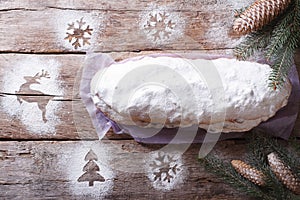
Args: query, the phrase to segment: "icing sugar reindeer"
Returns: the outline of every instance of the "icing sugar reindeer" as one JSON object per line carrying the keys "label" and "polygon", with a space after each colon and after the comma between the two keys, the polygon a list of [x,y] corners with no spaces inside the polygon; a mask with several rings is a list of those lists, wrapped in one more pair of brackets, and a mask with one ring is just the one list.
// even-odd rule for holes
{"label": "icing sugar reindeer", "polygon": [[[22,84],[20,87],[19,91],[16,91],[15,94],[17,95],[17,99],[20,104],[24,101],[28,102],[29,103],[36,103],[38,104],[38,108],[42,111],[42,118],[45,123],[47,122],[46,115],[46,107],[48,103],[53,97],[54,96],[46,95],[40,91],[34,90],[29,87],[33,84],[40,84],[40,82],[38,82],[39,79],[44,78],[50,78],[50,76],[48,72],[44,70],[41,71],[43,72],[39,73],[38,73],[34,76],[23,76],[26,81],[26,83]],[[35,97],[39,96],[39,98]]]}

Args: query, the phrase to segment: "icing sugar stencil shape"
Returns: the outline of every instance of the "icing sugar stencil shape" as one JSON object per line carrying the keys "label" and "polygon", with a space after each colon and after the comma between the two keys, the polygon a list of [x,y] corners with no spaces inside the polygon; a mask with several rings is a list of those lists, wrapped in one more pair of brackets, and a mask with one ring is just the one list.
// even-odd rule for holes
{"label": "icing sugar stencil shape", "polygon": [[184,29],[185,25],[184,20],[178,13],[170,12],[167,7],[162,7],[156,8],[155,4],[151,6],[143,12],[140,16],[140,28],[144,33],[149,41],[150,41],[154,44],[161,45],[169,43],[181,37],[184,33]]}
{"label": "icing sugar stencil shape", "polygon": [[[43,78],[50,78],[50,77],[47,71],[42,70],[42,72],[37,74],[33,76],[26,76],[22,77],[27,81],[25,83],[21,85],[19,90],[14,93],[17,95],[17,99],[20,104],[21,104],[25,101],[29,103],[37,103],[38,107],[42,112],[42,118],[45,123],[47,122],[46,113],[46,107],[51,99],[54,97],[52,96],[45,96],[45,94],[38,90],[33,90],[31,89],[31,85],[36,84],[40,84],[39,80],[41,80]],[[27,96],[26,93],[29,94],[42,96],[41,99],[37,99],[36,97],[31,96]]]}
{"label": "icing sugar stencil shape", "polygon": [[86,22],[84,22],[82,17],[81,19],[71,23],[72,24],[68,24],[67,33],[66,32],[67,36],[64,39],[68,40],[76,50],[79,47],[81,47],[85,45],[89,45],[91,44],[90,41],[93,29],[88,25],[86,25]]}
{"label": "icing sugar stencil shape", "polygon": [[95,181],[104,182],[105,182],[105,180],[103,176],[98,173],[100,170],[100,169],[96,162],[98,159],[97,155],[91,150],[90,150],[85,157],[85,159],[83,160],[87,161],[86,165],[83,167],[83,171],[86,172],[80,176],[77,181],[80,182],[88,182],[90,187],[93,186]]}
{"label": "icing sugar stencil shape", "polygon": [[56,29],[57,35],[57,43],[67,49],[72,50],[88,50],[92,49],[94,44],[99,45],[100,41],[99,40],[99,36],[103,31],[105,26],[104,21],[104,16],[101,14],[93,12],[91,13],[86,13],[75,11],[68,11],[66,12],[59,12],[53,19],[53,25]]}
{"label": "icing sugar stencil shape", "polygon": [[150,161],[148,163],[148,177],[151,181],[154,188],[158,190],[169,190],[173,189],[184,181],[186,171],[182,163],[182,159],[180,155],[160,152],[157,152],[152,154]]}
{"label": "icing sugar stencil shape", "polygon": [[58,113],[61,107],[62,102],[57,100],[61,99],[64,93],[61,82],[59,79],[59,71],[61,64],[57,61],[53,59],[41,59],[33,57],[17,62],[13,68],[7,70],[3,78],[3,91],[15,95],[8,95],[2,99],[1,104],[2,109],[10,116],[18,119],[23,123],[27,130],[27,131],[38,134],[55,134],[56,130],[56,126],[60,123],[60,118],[58,117]]}
{"label": "icing sugar stencil shape", "polygon": [[109,166],[109,154],[106,150],[106,146],[101,143],[98,141],[86,147],[86,146],[82,144],[79,145],[74,148],[70,149],[71,159],[66,163],[65,163],[69,181],[69,185],[70,191],[74,196],[85,196],[84,200],[85,199],[102,199],[112,191],[113,187],[113,181],[115,176],[113,171]]}

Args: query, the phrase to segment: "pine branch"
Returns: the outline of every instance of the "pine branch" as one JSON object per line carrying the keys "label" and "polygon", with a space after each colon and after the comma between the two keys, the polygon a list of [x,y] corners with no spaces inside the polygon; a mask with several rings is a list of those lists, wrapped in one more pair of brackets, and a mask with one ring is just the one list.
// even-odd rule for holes
{"label": "pine branch", "polygon": [[[234,48],[234,55],[240,60],[245,60],[249,58],[254,55],[255,52],[258,52],[263,50],[270,42],[271,38],[271,34],[273,30],[273,28],[276,24],[278,22],[274,21],[269,24],[265,25],[263,29],[258,30],[247,35],[244,39],[239,45]],[[241,14],[251,6],[244,8],[243,8],[239,10],[235,10],[235,13],[240,15]]]}
{"label": "pine branch", "polygon": [[265,191],[267,195],[273,198],[274,199],[278,199],[287,200],[292,199],[293,194],[292,193],[292,192],[285,188],[285,187],[276,177],[270,168],[267,159],[267,155],[272,152],[276,151],[283,148],[279,145],[278,145],[277,141],[268,136],[262,136],[262,132],[258,135],[254,134],[254,135],[251,141],[248,146],[249,150],[248,158],[248,162],[264,173],[266,177],[266,183],[267,187]]}
{"label": "pine branch", "polygon": [[[237,58],[244,60],[254,55],[255,52],[264,52],[266,60],[270,63],[272,68],[272,72],[269,77],[270,82],[269,86],[275,89],[280,88],[284,82],[285,82],[291,67],[293,66],[293,61],[296,48],[298,48],[300,43],[300,0],[293,0],[288,8],[285,13],[284,13],[273,21],[267,26],[263,27],[260,31],[253,32],[246,37],[244,41],[235,48],[234,52]],[[254,16],[258,15],[257,13],[253,13]]]}
{"label": "pine branch", "polygon": [[299,169],[300,167],[300,160],[299,156],[300,152],[300,143],[298,139],[294,139],[289,141],[286,145],[291,148],[289,149],[284,147],[277,142],[279,141],[274,138],[272,138],[265,133],[261,132],[257,132],[257,129],[252,131],[254,133],[251,138],[251,142],[248,144],[248,148],[250,152],[248,156],[248,157],[252,159],[258,159],[255,161],[249,163],[251,164],[259,169],[261,168],[259,166],[255,166],[255,163],[263,163],[267,166],[268,166],[266,157],[269,153],[274,152],[276,152],[281,159],[288,165],[291,167],[292,171],[300,173]]}
{"label": "pine branch", "polygon": [[[273,149],[284,162],[285,163],[288,165],[300,181],[300,161],[299,157],[300,149],[296,149],[291,145],[289,145],[290,149],[284,148],[280,145],[279,145],[277,141],[273,139],[274,140],[270,140],[268,145],[272,147]],[[298,140],[298,145],[300,145],[299,142]],[[288,144],[290,144],[289,142]],[[273,141],[275,142],[272,142]]]}
{"label": "pine branch", "polygon": [[297,0],[292,3],[291,7],[285,16],[280,20],[278,24],[274,29],[272,33],[272,38],[270,43],[267,47],[267,50],[265,55],[267,59],[273,62],[272,66],[273,70],[269,78],[270,82],[270,87],[276,88],[281,86],[283,82],[284,83],[292,65],[293,65],[293,60],[296,48],[298,47],[299,35],[300,37],[299,31],[300,31],[299,27],[300,23],[299,16],[300,13],[299,8],[299,1]]}
{"label": "pine branch", "polygon": [[222,162],[221,160],[213,156],[210,155],[201,160],[207,170],[215,174],[225,182],[241,192],[242,192],[250,196],[255,197],[260,199],[271,200],[276,200],[271,198],[270,198],[262,192],[261,188],[250,182],[235,171],[231,165],[227,163]]}
{"label": "pine branch", "polygon": [[290,167],[291,172],[298,178],[300,173],[300,161],[299,157],[300,151],[299,139],[294,148],[289,149],[279,144],[277,140],[269,136],[265,133],[258,129],[254,129],[252,135],[249,139],[247,159],[247,163],[252,167],[262,172],[265,176],[265,184],[261,187],[257,186],[237,172],[231,165],[226,162],[224,162],[214,156],[210,155],[201,160],[207,170],[215,174],[228,184],[240,191],[250,196],[255,197],[258,199],[275,200],[300,200],[300,196],[295,195],[278,177],[278,171],[275,174],[269,163],[268,156],[271,153],[275,153],[285,165]]}
{"label": "pine branch", "polygon": [[246,36],[246,37],[234,50],[234,55],[240,60],[245,60],[254,55],[254,53],[260,51],[267,46],[268,43],[270,42],[272,29],[271,30],[271,26],[267,26],[262,30],[250,33],[250,34]]}
{"label": "pine branch", "polygon": [[282,53],[276,57],[275,58],[274,63],[272,67],[273,69],[269,77],[270,82],[269,85],[269,86],[274,88],[276,90],[277,88],[282,86],[283,82],[285,82],[288,75],[290,69],[293,64],[293,58],[296,49],[290,39],[288,42],[282,50]]}
{"label": "pine branch", "polygon": [[275,38],[271,40],[270,39],[270,44],[267,46],[265,55],[268,60],[270,60],[273,55],[277,55],[281,49],[288,40],[291,35],[291,31],[290,22],[291,24],[293,20],[295,15],[295,11],[294,13],[293,10],[289,9],[286,14],[282,17],[281,18],[276,26],[272,32],[272,38]]}
{"label": "pine branch", "polygon": [[289,141],[289,143],[294,151],[298,153],[299,155],[300,151],[300,141],[299,140],[300,138],[297,138],[297,136],[292,136]]}

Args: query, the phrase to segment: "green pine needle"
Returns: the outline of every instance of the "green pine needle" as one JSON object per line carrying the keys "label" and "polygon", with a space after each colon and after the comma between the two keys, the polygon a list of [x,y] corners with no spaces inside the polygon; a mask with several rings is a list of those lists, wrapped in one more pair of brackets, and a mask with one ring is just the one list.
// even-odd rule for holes
{"label": "green pine needle", "polygon": [[293,0],[287,11],[280,16],[275,20],[268,25],[264,27],[260,30],[252,33],[246,36],[245,40],[238,45],[234,50],[235,55],[238,59],[245,60],[251,57],[257,52],[264,52],[265,57],[266,61],[268,61],[272,68],[272,72],[269,78],[269,86],[275,89],[280,88],[287,79],[288,74],[290,70],[293,65],[295,52],[299,46],[300,40],[300,0]]}
{"label": "green pine needle", "polygon": [[264,136],[260,133],[255,133],[251,140],[248,146],[249,150],[247,162],[251,165],[262,171],[266,175],[267,179],[268,196],[272,197],[274,199],[283,199],[281,200],[290,199],[295,199],[295,195],[284,186],[277,178],[269,166],[267,159],[267,155],[272,152],[276,152],[276,153],[285,164],[289,166],[296,175],[297,170],[294,167],[298,165],[294,158],[293,153],[289,151],[285,148],[280,145],[277,140],[268,136]]}
{"label": "green pine needle", "polygon": [[204,165],[207,170],[215,174],[228,184],[239,190],[239,191],[251,196],[262,199],[269,199],[261,190],[260,188],[251,182],[248,181],[235,171],[235,169],[228,163],[226,163],[214,156],[208,155],[208,156],[201,160],[200,160]]}
{"label": "green pine needle", "polygon": [[293,172],[299,179],[300,171],[300,160],[299,156],[300,152],[300,147],[299,140],[295,139],[288,143],[287,147],[280,145],[277,140],[268,136],[260,130],[253,130],[253,135],[249,139],[247,158],[247,163],[264,173],[266,177],[266,185],[261,188],[243,177],[238,173],[235,170],[228,162],[225,162],[215,156],[210,155],[200,161],[204,165],[207,170],[221,178],[226,183],[247,195],[258,199],[269,200],[300,200],[300,196],[297,196],[289,190],[280,182],[272,171],[268,163],[267,155],[274,151],[286,165],[288,165]]}
{"label": "green pine needle", "polygon": [[265,47],[269,42],[271,38],[271,31],[269,30],[264,30],[260,31],[254,32],[246,36],[245,40],[241,43],[234,49],[234,53],[238,60],[245,60],[250,57],[253,56],[255,52],[259,51]]}

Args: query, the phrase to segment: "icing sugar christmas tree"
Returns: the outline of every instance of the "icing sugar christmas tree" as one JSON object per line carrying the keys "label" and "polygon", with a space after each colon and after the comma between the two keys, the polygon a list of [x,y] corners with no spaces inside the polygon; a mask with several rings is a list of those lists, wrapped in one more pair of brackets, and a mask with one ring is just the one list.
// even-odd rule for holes
{"label": "icing sugar christmas tree", "polygon": [[100,169],[98,165],[94,162],[98,160],[97,155],[91,150],[90,150],[85,157],[85,161],[88,161],[86,165],[84,166],[83,170],[85,173],[79,177],[77,181],[80,182],[89,182],[89,187],[94,186],[94,182],[96,181],[103,182],[105,181],[104,177],[97,173]]}

